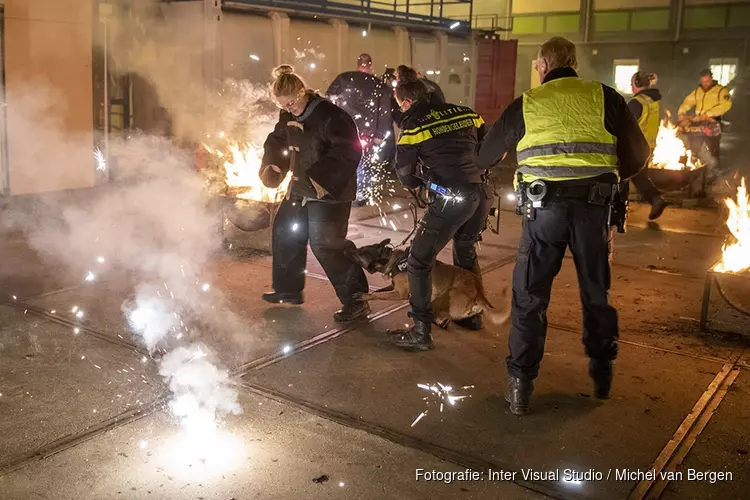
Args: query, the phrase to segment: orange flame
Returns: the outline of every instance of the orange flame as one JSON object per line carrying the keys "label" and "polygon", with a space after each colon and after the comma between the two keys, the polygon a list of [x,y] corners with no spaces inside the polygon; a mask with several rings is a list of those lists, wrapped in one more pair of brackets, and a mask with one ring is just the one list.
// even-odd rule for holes
{"label": "orange flame", "polygon": [[737,273],[750,268],[750,199],[748,195],[744,176],[737,190],[737,201],[727,197],[724,201],[729,210],[727,225],[734,239],[733,243],[725,243],[722,249],[722,259],[712,268],[718,272],[728,272]]}
{"label": "orange flame", "polygon": [[248,143],[242,145],[232,142],[226,147],[226,151],[220,151],[204,145],[207,151],[222,160],[226,175],[225,180],[226,185],[231,188],[236,198],[271,203],[279,202],[284,198],[291,179],[291,174],[287,175],[278,188],[269,188],[263,185],[259,175],[263,153],[263,149]]}
{"label": "orange flame", "polygon": [[[695,164],[691,150],[686,149],[684,142],[678,135],[679,128],[671,123],[667,117],[660,125],[655,148],[653,152],[652,161],[652,168],[671,170],[692,170],[700,166]],[[684,164],[681,161],[682,158],[688,158]]]}

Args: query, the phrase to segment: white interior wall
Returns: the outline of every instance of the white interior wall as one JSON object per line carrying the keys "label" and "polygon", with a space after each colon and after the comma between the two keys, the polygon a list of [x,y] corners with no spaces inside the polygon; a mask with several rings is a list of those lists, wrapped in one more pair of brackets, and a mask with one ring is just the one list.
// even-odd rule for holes
{"label": "white interior wall", "polygon": [[270,79],[272,70],[275,66],[273,44],[268,42],[273,40],[273,30],[270,18],[263,16],[253,16],[227,12],[222,15],[220,27],[222,62],[222,78],[245,79],[255,83],[266,83]]}

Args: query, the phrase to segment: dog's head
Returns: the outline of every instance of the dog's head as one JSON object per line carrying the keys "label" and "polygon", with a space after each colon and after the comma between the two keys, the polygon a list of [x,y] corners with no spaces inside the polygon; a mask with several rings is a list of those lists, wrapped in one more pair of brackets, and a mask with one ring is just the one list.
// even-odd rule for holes
{"label": "dog's head", "polygon": [[370,274],[381,273],[385,272],[393,252],[393,248],[389,246],[391,239],[386,239],[378,243],[356,248],[349,248],[348,252],[352,259]]}

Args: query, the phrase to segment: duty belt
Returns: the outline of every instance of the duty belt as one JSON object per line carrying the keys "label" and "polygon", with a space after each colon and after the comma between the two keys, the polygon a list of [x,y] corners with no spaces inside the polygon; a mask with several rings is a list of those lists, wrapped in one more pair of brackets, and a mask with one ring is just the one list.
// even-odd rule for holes
{"label": "duty belt", "polygon": [[534,218],[536,209],[543,208],[547,201],[553,198],[563,198],[584,200],[593,205],[608,206],[612,205],[618,192],[618,185],[610,182],[592,181],[584,181],[569,184],[553,182],[547,183],[540,179],[527,183],[522,181],[519,173],[516,214],[525,216],[530,219]]}

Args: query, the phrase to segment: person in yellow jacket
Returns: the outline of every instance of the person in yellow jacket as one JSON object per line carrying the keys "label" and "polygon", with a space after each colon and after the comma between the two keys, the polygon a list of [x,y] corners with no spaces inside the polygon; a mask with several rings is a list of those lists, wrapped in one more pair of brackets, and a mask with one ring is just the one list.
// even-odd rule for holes
{"label": "person in yellow jacket", "polygon": [[[655,148],[660,124],[660,102],[662,97],[658,89],[654,87],[658,79],[656,74],[639,71],[631,77],[631,90],[634,96],[628,103],[628,107],[638,122],[639,126],[645,137],[652,152]],[[662,194],[654,185],[648,176],[648,169],[643,169],[640,173],[633,177],[632,182],[636,189],[643,199],[650,203],[652,207],[648,219],[653,220],[660,216],[668,205],[661,195]]]}
{"label": "person in yellow jacket", "polygon": [[579,280],[583,310],[583,343],[589,360],[589,374],[593,380],[595,398],[609,398],[613,372],[613,361],[617,356],[618,325],[617,310],[609,303],[611,231],[614,194],[620,181],[625,181],[637,174],[645,167],[650,155],[650,149],[623,97],[614,89],[599,82],[580,78],[577,73],[576,46],[567,39],[555,37],[541,45],[535,65],[542,85],[528,91],[511,103],[483,140],[476,156],[476,165],[482,169],[490,168],[510,151],[516,150],[518,166],[516,178],[523,214],[522,232],[512,278],[512,325],[509,337],[509,356],[505,359],[509,377],[505,397],[513,414],[522,415],[529,410],[534,380],[537,376],[544,353],[548,311],[553,281],[561,268],[567,248],[572,253]]}
{"label": "person in yellow jacket", "polygon": [[[700,85],[686,96],[678,110],[678,114],[681,125],[688,133],[693,151],[700,157],[701,146],[705,143],[714,160],[718,162],[720,154],[721,128],[722,117],[732,106],[731,97],[727,88],[719,84],[713,77],[712,71],[705,69],[700,72]],[[694,109],[694,115],[688,117],[687,113]]]}

